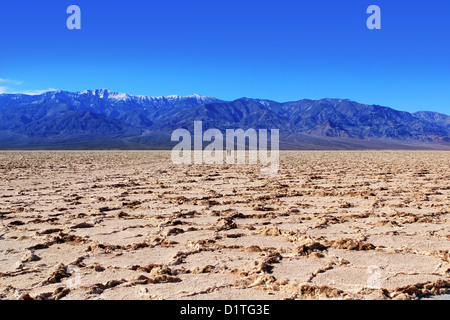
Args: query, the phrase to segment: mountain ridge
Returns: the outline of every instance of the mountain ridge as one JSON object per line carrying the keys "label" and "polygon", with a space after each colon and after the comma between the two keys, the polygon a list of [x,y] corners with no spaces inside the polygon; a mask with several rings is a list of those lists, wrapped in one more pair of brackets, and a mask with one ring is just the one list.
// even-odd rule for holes
{"label": "mountain ridge", "polygon": [[95,149],[141,149],[170,148],[175,144],[170,141],[171,131],[184,127],[192,132],[194,120],[202,121],[204,130],[209,128],[226,129],[280,129],[280,147],[288,149],[380,149],[391,148],[422,149],[450,149],[450,116],[432,111],[422,111],[411,113],[377,105],[362,104],[348,99],[325,98],[317,100],[307,99],[285,102],[278,102],[266,99],[242,98],[230,101],[195,94],[187,96],[176,95],[152,97],[125,94],[103,89],[76,92],[53,91],[34,96],[19,94],[0,94],[0,149],[52,149],[56,148],[83,149],[87,147]]}

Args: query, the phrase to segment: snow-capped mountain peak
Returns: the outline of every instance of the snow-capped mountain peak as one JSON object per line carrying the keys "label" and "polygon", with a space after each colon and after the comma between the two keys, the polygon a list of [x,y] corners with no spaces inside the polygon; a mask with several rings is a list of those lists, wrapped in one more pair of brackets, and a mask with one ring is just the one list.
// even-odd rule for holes
{"label": "snow-capped mountain peak", "polygon": [[130,99],[144,101],[142,100],[150,101],[161,100],[174,101],[178,101],[186,99],[194,99],[198,102],[202,102],[203,103],[217,100],[216,98],[210,97],[202,96],[196,93],[188,96],[175,95],[161,96],[153,96],[135,95],[122,93],[111,91],[107,89],[98,89],[96,90],[86,90],[74,93],[81,95],[91,95],[102,99],[106,98],[107,99],[121,101],[125,101]]}

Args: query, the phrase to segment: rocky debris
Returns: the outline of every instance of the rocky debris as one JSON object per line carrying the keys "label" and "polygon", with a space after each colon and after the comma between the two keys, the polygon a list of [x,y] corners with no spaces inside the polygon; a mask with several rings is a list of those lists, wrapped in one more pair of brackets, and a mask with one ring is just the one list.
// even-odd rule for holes
{"label": "rocky debris", "polygon": [[[0,172],[9,186],[1,191],[0,217],[1,221],[2,261],[0,299],[42,299],[93,298],[119,297],[124,292],[131,298],[154,299],[197,297],[220,297],[224,291],[232,298],[241,293],[261,298],[271,295],[285,299],[420,299],[448,293],[449,289],[450,261],[448,224],[450,220],[448,202],[450,191],[446,152],[282,152],[280,170],[276,177],[261,175],[259,166],[174,166],[168,152],[84,152],[62,153],[56,151],[45,153],[24,152],[18,153],[0,152]],[[71,279],[70,265],[77,266],[83,276],[82,285],[76,289],[65,287]],[[379,266],[380,285],[377,290],[367,284],[371,264]]]}

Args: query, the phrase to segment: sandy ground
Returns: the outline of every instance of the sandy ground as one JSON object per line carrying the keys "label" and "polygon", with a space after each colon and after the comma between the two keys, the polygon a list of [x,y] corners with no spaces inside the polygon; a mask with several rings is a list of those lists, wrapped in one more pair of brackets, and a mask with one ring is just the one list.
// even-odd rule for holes
{"label": "sandy ground", "polygon": [[109,151],[87,152],[0,152],[0,298],[5,299],[363,299],[416,299],[433,296],[443,299],[450,290],[450,152],[323,152],[282,152],[279,174],[272,176],[262,175],[258,165],[173,165],[170,159],[170,152]]}

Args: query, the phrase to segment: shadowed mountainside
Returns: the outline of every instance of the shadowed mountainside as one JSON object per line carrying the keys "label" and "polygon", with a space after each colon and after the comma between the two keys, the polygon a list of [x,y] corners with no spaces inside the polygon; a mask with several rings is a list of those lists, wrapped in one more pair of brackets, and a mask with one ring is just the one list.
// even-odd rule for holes
{"label": "shadowed mountainside", "polygon": [[203,129],[216,128],[225,133],[225,129],[280,129],[280,146],[284,149],[450,149],[450,116],[428,111],[410,113],[376,105],[367,105],[344,99],[303,100],[283,103],[267,100],[243,98],[232,101],[224,101],[211,97],[204,97],[196,94],[189,96],[146,97],[113,92],[103,89],[78,92],[55,91],[35,96],[15,94],[0,94],[0,149],[164,149],[173,147],[175,143],[170,141],[170,136],[174,129],[185,128],[193,132],[193,121],[203,121]]}

